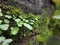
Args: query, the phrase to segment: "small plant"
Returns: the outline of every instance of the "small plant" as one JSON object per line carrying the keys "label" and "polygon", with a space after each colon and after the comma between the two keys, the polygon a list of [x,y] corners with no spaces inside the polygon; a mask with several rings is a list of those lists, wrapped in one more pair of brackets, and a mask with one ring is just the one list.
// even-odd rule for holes
{"label": "small plant", "polygon": [[[0,12],[1,14],[0,15],[2,15],[2,16],[0,16],[1,20],[0,20],[0,29],[5,31],[8,30],[9,26],[11,31],[11,34],[16,35],[20,29],[19,29],[19,27],[23,27],[24,25],[28,30],[33,30],[33,26],[36,21],[38,21],[38,17],[31,15],[30,13],[29,15],[31,15],[31,16],[29,16],[27,17],[26,13],[25,16],[23,15],[22,17],[21,15],[18,16],[18,19],[16,15],[3,15],[0,9]],[[10,20],[12,19],[13,21],[12,23],[14,23],[15,22],[15,25],[12,24],[12,26],[10,24],[11,22]],[[32,16],[32,17],[31,16]],[[2,19],[3,18],[3,19]]]}
{"label": "small plant", "polygon": [[[37,16],[34,15],[30,13],[29,14],[26,14],[21,11],[18,11],[18,9],[15,8],[15,9],[14,8],[12,10],[3,11],[2,9],[0,9],[0,31],[1,33],[0,34],[1,36],[3,36],[2,38],[4,38],[4,40],[3,41],[1,41],[1,45],[9,45],[9,43],[11,43],[12,42],[12,39],[9,39],[9,37],[5,37],[5,35],[4,32],[7,33],[7,35],[9,35],[12,38],[11,36],[15,36],[18,35],[18,33],[22,33],[22,34],[20,34],[22,38],[23,36],[26,36],[27,37],[30,32],[30,31],[33,31],[34,32],[35,30],[40,30],[38,28],[39,27],[39,23],[40,21],[39,21],[41,17],[38,14]],[[9,42],[9,40],[11,40],[11,41]],[[6,38],[8,38],[7,40]],[[22,28],[24,28],[22,29]],[[34,29],[36,29],[34,30]],[[22,34],[24,34],[22,35]],[[12,12],[13,12],[13,13]],[[21,31],[22,30],[22,31]],[[9,32],[9,33],[8,32]],[[13,40],[14,40],[14,39]],[[8,42],[7,41],[8,41]],[[5,43],[6,42],[6,43]],[[8,43],[9,42],[9,43]]]}
{"label": "small plant", "polygon": [[[40,15],[34,15],[34,14],[30,13],[29,14],[26,14],[22,11],[21,10],[14,7],[13,9],[12,7],[9,6],[7,7],[4,4],[5,8],[3,9],[3,8],[0,10],[0,31],[1,32],[0,35],[5,37],[6,36],[5,33],[7,33],[7,34],[9,37],[6,37],[6,38],[8,38],[9,41],[9,37],[11,38],[13,38],[13,42],[16,38],[15,36],[19,36],[23,38],[25,37],[26,38],[32,35],[36,35],[36,38],[38,41],[44,42],[49,36],[52,36],[50,35],[50,31],[48,30],[48,22],[50,21],[49,20],[46,16],[48,16],[44,14],[43,16],[40,16]],[[4,9],[7,9],[7,10],[4,10]],[[1,44],[3,44],[4,41]],[[7,45],[6,43],[5,45]],[[19,37],[16,37],[19,38]],[[6,32],[4,33],[4,32]],[[34,33],[32,34],[32,33]],[[38,34],[40,34],[38,35]],[[45,15],[45,16],[44,15]],[[36,35],[37,34],[37,35]],[[47,35],[48,34],[48,35]],[[46,36],[46,37],[45,36]],[[7,40],[7,39],[6,39]],[[43,40],[44,39],[44,40]]]}

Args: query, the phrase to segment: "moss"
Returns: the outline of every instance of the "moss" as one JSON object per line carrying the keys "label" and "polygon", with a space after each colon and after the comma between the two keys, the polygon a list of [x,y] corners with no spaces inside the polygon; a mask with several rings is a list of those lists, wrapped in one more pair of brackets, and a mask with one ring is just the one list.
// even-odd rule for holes
{"label": "moss", "polygon": [[2,10],[3,14],[11,15],[15,14],[13,15],[19,15],[24,12],[21,11],[21,10],[13,6],[1,4],[0,7]]}

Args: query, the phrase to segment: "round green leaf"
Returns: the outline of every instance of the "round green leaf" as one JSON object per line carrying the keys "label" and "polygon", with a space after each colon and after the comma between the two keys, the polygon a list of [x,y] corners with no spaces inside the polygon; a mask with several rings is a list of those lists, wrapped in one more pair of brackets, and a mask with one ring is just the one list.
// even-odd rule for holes
{"label": "round green leaf", "polygon": [[9,20],[5,19],[4,18],[4,23],[10,23]]}
{"label": "round green leaf", "polygon": [[1,36],[0,39],[0,43],[5,40],[5,37]]}
{"label": "round green leaf", "polygon": [[22,24],[25,22],[21,21],[16,24],[20,27],[22,27]]}
{"label": "round green leaf", "polygon": [[18,27],[11,27],[11,34],[16,35],[18,33],[19,29]]}
{"label": "round green leaf", "polygon": [[14,40],[10,39],[6,39],[2,42],[7,44],[12,42]]}
{"label": "round green leaf", "polygon": [[6,18],[11,19],[12,17],[8,15],[5,15]]}
{"label": "round green leaf", "polygon": [[1,24],[0,27],[0,29],[5,30],[7,30],[9,28],[9,24]]}
{"label": "round green leaf", "polygon": [[15,19],[15,20],[17,23],[21,21],[20,19]]}
{"label": "round green leaf", "polygon": [[2,43],[2,45],[10,45],[7,43]]}
{"label": "round green leaf", "polygon": [[55,15],[57,16],[53,16],[53,18],[58,19],[60,19],[60,15]]}

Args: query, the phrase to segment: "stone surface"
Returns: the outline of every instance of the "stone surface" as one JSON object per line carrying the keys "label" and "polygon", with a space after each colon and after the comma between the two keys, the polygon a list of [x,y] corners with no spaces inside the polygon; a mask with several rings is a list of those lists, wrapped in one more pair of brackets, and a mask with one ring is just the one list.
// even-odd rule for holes
{"label": "stone surface", "polygon": [[[47,9],[47,13],[49,13],[49,15],[52,15],[55,10],[55,6],[52,1],[53,0],[3,0],[0,2],[7,4],[10,4],[17,7],[22,9],[22,11],[24,11],[26,13],[30,13],[30,12],[34,14],[43,14]],[[8,3],[6,3],[6,2],[7,2]]]}
{"label": "stone surface", "polygon": [[47,13],[52,14],[53,14],[53,13],[55,9],[55,7],[52,1],[50,0],[13,0],[19,4],[16,4],[17,7],[21,7],[22,10],[26,13],[32,12],[34,14],[43,14],[45,10],[46,11],[47,9]]}

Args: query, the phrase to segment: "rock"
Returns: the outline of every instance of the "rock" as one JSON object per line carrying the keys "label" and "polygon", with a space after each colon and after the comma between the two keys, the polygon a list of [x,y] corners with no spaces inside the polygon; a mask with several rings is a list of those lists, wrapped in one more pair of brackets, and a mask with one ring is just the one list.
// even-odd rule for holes
{"label": "rock", "polygon": [[21,8],[23,12],[24,11],[26,13],[30,13],[30,12],[34,14],[43,14],[47,9],[47,13],[50,15],[52,15],[55,10],[55,6],[52,1],[53,0],[2,0],[2,4],[4,1],[8,3],[4,3],[6,4],[10,4],[17,7],[17,8]]}
{"label": "rock", "polygon": [[43,14],[45,10],[46,11],[47,9],[47,14],[48,12],[51,16],[55,10],[55,6],[51,0],[13,0],[19,4],[16,4],[16,7],[20,7],[25,13],[29,13],[32,12],[34,14]]}

